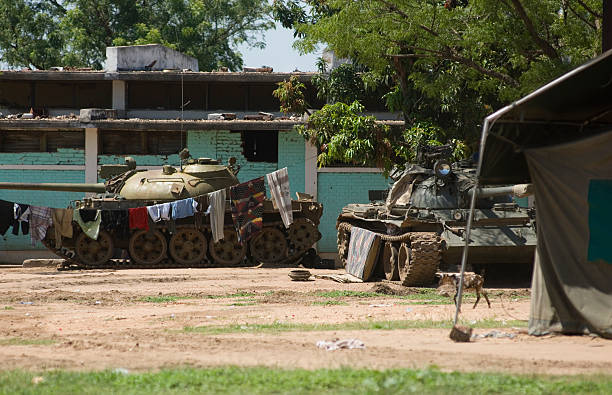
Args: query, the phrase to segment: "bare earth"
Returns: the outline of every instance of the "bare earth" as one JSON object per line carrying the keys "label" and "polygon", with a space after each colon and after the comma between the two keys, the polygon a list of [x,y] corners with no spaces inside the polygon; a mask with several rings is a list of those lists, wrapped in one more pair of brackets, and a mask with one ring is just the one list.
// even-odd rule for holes
{"label": "bare earth", "polygon": [[[314,301],[331,300],[315,295],[317,291],[348,290],[369,292],[374,284],[342,284],[322,279],[306,282],[289,281],[289,268],[250,268],[89,271],[59,272],[52,268],[0,268],[0,369],[47,369],[92,370],[123,368],[138,371],[184,366],[202,367],[228,365],[315,369],[347,366],[379,369],[390,368],[423,368],[434,365],[443,370],[506,372],[512,373],[573,374],[608,373],[612,371],[612,341],[586,336],[530,337],[523,328],[503,328],[498,331],[516,334],[514,338],[486,338],[467,343],[452,343],[447,329],[373,330],[349,330],[306,332],[208,334],[184,331],[185,327],[288,323],[338,323],[359,321],[414,320],[450,320],[454,314],[454,305],[426,305],[406,304],[406,300],[388,297],[374,298],[341,298],[347,305],[315,305]],[[528,290],[493,290],[491,310],[483,299],[476,309],[464,304],[462,319],[528,320],[529,306]],[[366,349],[327,351],[319,349],[315,345],[318,340],[337,339],[356,338],[365,343]],[[151,303],[142,298],[166,295],[190,297],[172,302]],[[227,295],[247,291],[255,296],[211,298],[207,295]],[[310,270],[315,274],[341,272],[326,270]],[[492,329],[476,329],[475,333],[486,334]]]}

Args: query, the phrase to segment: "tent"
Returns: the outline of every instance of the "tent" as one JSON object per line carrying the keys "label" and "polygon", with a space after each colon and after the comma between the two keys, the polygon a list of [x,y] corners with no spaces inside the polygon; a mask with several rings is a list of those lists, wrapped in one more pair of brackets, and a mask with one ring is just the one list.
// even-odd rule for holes
{"label": "tent", "polygon": [[538,238],[532,287],[529,334],[539,335],[555,332],[570,334],[594,333],[612,339],[612,51],[608,51],[486,118],[483,126],[478,171],[480,184],[534,183],[537,233]]}

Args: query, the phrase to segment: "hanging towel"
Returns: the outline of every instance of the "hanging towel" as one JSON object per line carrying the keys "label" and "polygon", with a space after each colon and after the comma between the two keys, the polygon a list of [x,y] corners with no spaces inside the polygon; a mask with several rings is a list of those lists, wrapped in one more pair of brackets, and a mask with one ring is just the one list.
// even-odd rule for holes
{"label": "hanging towel", "polygon": [[112,232],[119,238],[123,239],[127,239],[130,237],[129,224],[129,213],[127,209],[123,209],[119,210],[103,210],[101,214],[102,219],[101,224],[103,229]]}
{"label": "hanging towel", "polygon": [[220,190],[216,191],[209,194],[209,206],[208,210],[210,214],[211,229],[214,242],[218,242],[224,238],[224,224],[225,210],[226,192],[224,188]]}
{"label": "hanging towel", "polygon": [[52,224],[52,213],[51,208],[47,207],[34,206],[30,206],[30,212],[31,210],[30,219],[30,231],[31,244],[35,245],[37,241],[41,241],[45,238],[47,230]]}
{"label": "hanging towel", "polygon": [[159,222],[162,220],[170,220],[170,213],[171,203],[164,203],[162,204],[158,204],[150,206],[147,206],[147,210],[149,215],[154,222]]}
{"label": "hanging towel", "polygon": [[29,232],[29,222],[30,210],[29,205],[25,204],[14,203],[14,216],[12,233],[15,235],[19,235],[19,229],[21,226],[21,231],[23,235],[27,235]]}
{"label": "hanging towel", "polygon": [[291,199],[290,195],[289,180],[287,168],[286,167],[271,173],[267,174],[267,179],[273,201],[278,209],[286,229],[293,223],[293,216]]}
{"label": "hanging towel", "polygon": [[149,230],[148,217],[148,211],[146,207],[140,207],[136,208],[129,208],[129,225],[130,229],[140,229]]}
{"label": "hanging towel", "polygon": [[[73,220],[77,222],[80,226],[84,233],[92,239],[97,240],[99,232],[101,220],[101,215],[100,210],[86,209],[75,209],[73,213]],[[92,218],[93,213],[93,220],[85,221],[84,218]]]}
{"label": "hanging towel", "polygon": [[230,190],[232,214],[234,225],[238,233],[238,237],[240,242],[244,243],[261,230],[263,226],[262,216],[263,214],[263,202],[265,199],[265,186],[263,177],[262,177],[231,187]]}
{"label": "hanging towel", "polygon": [[188,198],[186,199],[178,200],[171,203],[172,211],[172,219],[178,219],[193,216],[193,215],[197,208],[197,202],[192,198]]}
{"label": "hanging towel", "polygon": [[73,208],[64,209],[54,208],[52,210],[52,219],[54,228],[55,236],[55,247],[59,249],[62,245],[62,237],[73,238],[73,229],[72,225],[73,215]]}
{"label": "hanging towel", "polygon": [[9,228],[13,225],[14,217],[14,203],[8,201],[0,200],[0,235],[4,236]]}

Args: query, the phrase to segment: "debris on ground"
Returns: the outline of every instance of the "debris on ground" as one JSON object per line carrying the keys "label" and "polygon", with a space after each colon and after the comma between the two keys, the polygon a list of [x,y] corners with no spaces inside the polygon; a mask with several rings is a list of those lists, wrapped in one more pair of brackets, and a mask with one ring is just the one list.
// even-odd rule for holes
{"label": "debris on ground", "polygon": [[315,278],[322,279],[326,279],[341,283],[361,283],[364,281],[363,280],[359,278],[348,273],[344,273],[346,274],[321,274],[315,275]]}
{"label": "debris on ground", "polygon": [[290,271],[289,276],[293,281],[307,281],[310,279],[311,275],[310,271],[302,269],[296,269]]}
{"label": "debris on ground", "polygon": [[512,333],[502,332],[495,330],[494,330],[484,334],[475,334],[471,335],[471,339],[490,338],[508,338],[512,339],[516,337],[516,334]]}
{"label": "debris on ground", "polygon": [[472,334],[472,328],[470,327],[463,326],[459,325],[455,325],[452,329],[450,335],[450,337],[453,341],[458,342],[470,342],[470,341]]}
{"label": "debris on ground", "polygon": [[326,341],[322,340],[317,342],[316,347],[324,349],[328,351],[332,351],[340,349],[365,349],[365,344],[361,341],[357,339],[346,339],[340,340],[336,339],[331,341]]}

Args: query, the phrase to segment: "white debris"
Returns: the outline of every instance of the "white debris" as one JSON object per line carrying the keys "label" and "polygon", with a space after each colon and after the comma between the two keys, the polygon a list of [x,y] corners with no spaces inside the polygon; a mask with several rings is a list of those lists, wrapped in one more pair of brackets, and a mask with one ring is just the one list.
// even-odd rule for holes
{"label": "white debris", "polygon": [[357,339],[347,339],[339,340],[335,339],[337,340],[327,341],[321,340],[316,343],[316,347],[331,351],[341,349],[365,349],[365,344],[361,341]]}

